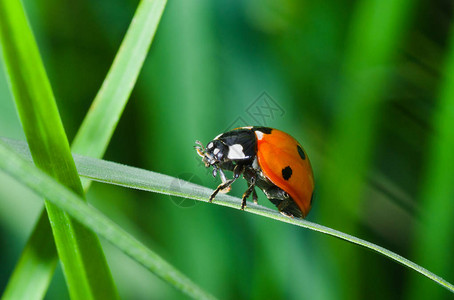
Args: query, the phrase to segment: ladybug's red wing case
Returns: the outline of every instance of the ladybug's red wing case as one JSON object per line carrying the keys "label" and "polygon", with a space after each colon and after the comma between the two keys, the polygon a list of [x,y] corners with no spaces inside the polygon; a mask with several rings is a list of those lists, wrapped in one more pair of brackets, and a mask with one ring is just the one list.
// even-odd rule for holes
{"label": "ladybug's red wing case", "polygon": [[306,154],[300,144],[292,137],[284,132],[272,128],[272,131],[268,134],[261,131],[256,131],[257,141],[257,153],[258,163],[264,174],[270,181],[290,195],[295,203],[301,210],[304,218],[308,214],[311,208],[311,203],[314,187],[314,182],[312,170],[310,162]]}

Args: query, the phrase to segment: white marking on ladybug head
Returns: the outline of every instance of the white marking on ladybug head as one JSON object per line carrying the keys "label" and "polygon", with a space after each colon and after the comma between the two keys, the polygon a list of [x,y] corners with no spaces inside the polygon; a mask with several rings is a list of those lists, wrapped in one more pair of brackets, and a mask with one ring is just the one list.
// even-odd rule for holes
{"label": "white marking on ladybug head", "polygon": [[214,155],[217,155],[220,151],[220,149],[219,148],[215,148],[213,152]]}
{"label": "white marking on ladybug head", "polygon": [[264,133],[260,131],[256,130],[255,133],[258,140],[262,140]]}
{"label": "white marking on ladybug head", "polygon": [[213,148],[214,145],[213,142],[210,142],[207,146],[208,150],[209,149]]}
{"label": "white marking on ladybug head", "polygon": [[243,146],[240,144],[235,144],[230,146],[229,147],[229,152],[227,157],[230,159],[242,159],[246,158],[246,157],[243,151]]}

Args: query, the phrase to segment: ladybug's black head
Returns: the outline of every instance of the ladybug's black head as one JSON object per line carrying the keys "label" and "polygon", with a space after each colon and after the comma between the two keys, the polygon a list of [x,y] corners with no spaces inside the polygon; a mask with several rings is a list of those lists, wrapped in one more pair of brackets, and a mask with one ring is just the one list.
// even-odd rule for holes
{"label": "ladybug's black head", "polygon": [[207,144],[206,149],[199,141],[195,142],[200,146],[196,146],[197,151],[200,157],[201,156],[204,163],[206,167],[213,166],[224,163],[226,161],[228,152],[229,151],[229,147],[225,145],[222,141],[215,139]]}

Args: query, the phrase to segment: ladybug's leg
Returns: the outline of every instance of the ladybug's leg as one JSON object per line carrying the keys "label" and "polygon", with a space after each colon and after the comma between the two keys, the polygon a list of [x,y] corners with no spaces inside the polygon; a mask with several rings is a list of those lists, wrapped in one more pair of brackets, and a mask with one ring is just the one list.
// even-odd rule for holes
{"label": "ladybug's leg", "polygon": [[276,206],[281,214],[288,216],[293,218],[294,217],[302,218],[303,216],[301,211],[299,208],[291,198],[287,198],[283,200]]}
{"label": "ladybug's leg", "polygon": [[244,167],[239,165],[236,165],[234,169],[234,177],[231,179],[227,180],[219,185],[216,189],[211,195],[209,199],[209,202],[211,202],[220,191],[224,192],[225,189],[227,193],[230,189],[231,184],[237,180],[244,170]]}
{"label": "ladybug's leg", "polygon": [[228,180],[224,183],[220,184],[216,189],[211,195],[209,199],[209,202],[213,202],[212,201],[219,192],[228,188],[230,188],[231,184],[237,179],[235,178]]}
{"label": "ladybug's leg", "polygon": [[[222,169],[219,169],[219,172],[222,183],[228,182],[227,181],[227,180],[225,175]],[[217,170],[216,168],[215,170]]]}
{"label": "ladybug's leg", "polygon": [[255,189],[253,189],[252,194],[252,196],[254,204],[258,204],[258,197]]}
{"label": "ladybug's leg", "polygon": [[293,217],[294,216],[290,214],[285,211],[286,209],[290,204],[290,203],[289,199],[284,199],[286,200],[282,200],[277,206],[279,212],[287,216]]}
{"label": "ladybug's leg", "polygon": [[246,205],[246,200],[252,192],[253,194],[254,203],[257,203],[257,195],[254,188],[255,188],[256,178],[254,175],[253,177],[251,177],[248,189],[246,191],[243,195],[242,200],[242,204],[241,209],[244,210],[244,208]]}

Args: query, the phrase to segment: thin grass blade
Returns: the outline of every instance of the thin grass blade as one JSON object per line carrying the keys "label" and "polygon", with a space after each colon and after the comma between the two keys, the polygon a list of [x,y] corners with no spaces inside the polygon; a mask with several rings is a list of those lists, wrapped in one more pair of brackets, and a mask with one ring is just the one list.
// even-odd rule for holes
{"label": "thin grass blade", "polygon": [[[106,78],[78,132],[72,146],[72,151],[95,157],[102,157],[131,93],[155,33],[166,3],[166,0],[142,0],[139,5],[113,64]],[[39,221],[35,227],[8,285],[8,291],[12,291],[10,286],[22,287],[24,282],[28,284],[35,282],[36,290],[30,289],[16,289],[16,291],[30,294],[22,294],[20,298],[42,297],[47,289],[57,261],[57,254],[55,250],[53,241],[50,235],[49,224],[41,221],[48,216],[45,211],[41,215]],[[84,188],[87,191],[90,185],[90,180],[82,180]],[[37,253],[34,249],[41,249]]]}
{"label": "thin grass blade", "polygon": [[90,108],[73,142],[72,147],[73,152],[93,157],[102,157],[107,147],[118,122],[134,86],[149,49],[166,4],[166,0],[142,0],[139,5],[130,26],[108,74]]}
{"label": "thin grass blade", "polygon": [[[150,171],[98,159],[73,154],[80,175],[94,181],[136,189],[207,202],[212,192],[211,189],[177,178]],[[417,272],[423,275],[454,293],[454,285],[424,268],[405,258],[389,250],[346,233],[302,219],[290,218],[282,215],[278,212],[257,204],[249,203],[245,211],[283,222],[306,228],[323,233],[360,246],[380,254]],[[240,209],[241,205],[241,199],[223,194],[218,194],[213,202],[215,204]],[[26,159],[31,160],[26,143],[8,139],[0,138],[0,141],[4,141],[17,153]]]}
{"label": "thin grass blade", "polygon": [[111,243],[152,272],[168,283],[194,299],[214,299],[213,296],[204,291],[172,266],[156,254],[150,250],[121,228],[94,208],[85,203],[80,196],[65,187],[54,180],[49,176],[35,167],[28,161],[21,157],[6,146],[4,142],[0,140],[0,169],[50,201],[55,205],[64,210],[80,223],[102,236]]}
{"label": "thin grass blade", "polygon": [[[35,41],[22,5],[19,0],[0,0],[0,37],[6,69],[20,119],[36,165],[75,192],[83,198],[83,189],[72,158],[69,146],[50,85]],[[42,245],[50,239],[38,239],[39,235],[53,235],[71,297],[75,299],[87,299],[107,297],[112,299],[119,298],[97,236],[79,224],[71,220],[69,216],[52,203],[46,201],[45,205],[53,232],[48,231],[50,227],[43,227],[47,232],[42,231],[32,238],[25,251],[26,255],[36,255],[35,259],[27,260],[21,259],[3,296],[5,298],[42,298],[51,277],[47,272],[53,274],[56,260],[51,257],[53,251],[45,252],[52,244]],[[44,223],[41,218],[38,224]],[[26,273],[24,277],[19,276]]]}
{"label": "thin grass blade", "polygon": [[[348,232],[357,233],[356,222],[352,221],[359,213],[362,207],[361,202],[362,189],[365,185],[365,173],[369,165],[375,137],[377,120],[384,102],[383,92],[393,58],[397,52],[399,43],[408,23],[409,16],[412,10],[413,2],[408,0],[397,1],[393,0],[375,0],[371,1],[359,1],[353,18],[343,69],[343,80],[340,94],[338,100],[338,112],[334,121],[328,156],[324,170],[324,176],[320,190],[322,197],[326,199],[335,199],[339,205],[336,211],[331,210],[333,202],[321,202],[322,218],[326,223],[341,227]],[[356,249],[337,251],[335,258],[339,266],[337,273],[348,271],[348,276],[336,276],[343,280],[347,279],[351,282],[360,282],[359,271],[359,261],[350,259],[356,255],[351,252]],[[344,289],[342,294],[350,299],[359,299],[358,289]],[[348,287],[344,282],[341,287]]]}

